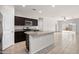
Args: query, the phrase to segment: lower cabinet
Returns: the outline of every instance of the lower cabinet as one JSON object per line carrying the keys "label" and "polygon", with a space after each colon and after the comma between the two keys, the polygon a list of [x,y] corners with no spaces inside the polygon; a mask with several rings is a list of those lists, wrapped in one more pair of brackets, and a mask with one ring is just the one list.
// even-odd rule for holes
{"label": "lower cabinet", "polygon": [[25,31],[18,31],[16,32],[15,33],[15,43],[19,42],[24,41],[26,40],[26,36],[24,32]]}
{"label": "lower cabinet", "polygon": [[24,31],[18,31],[16,32],[15,33],[15,43],[22,42],[22,41],[26,41],[26,48],[29,52],[29,35],[24,33]]}

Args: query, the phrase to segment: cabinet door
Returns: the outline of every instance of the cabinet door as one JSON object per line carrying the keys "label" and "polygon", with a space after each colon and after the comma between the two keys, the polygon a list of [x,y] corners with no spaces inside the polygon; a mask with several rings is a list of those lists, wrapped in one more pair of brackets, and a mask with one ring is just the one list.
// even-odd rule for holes
{"label": "cabinet door", "polygon": [[24,41],[26,40],[26,36],[25,36],[24,32],[15,32],[15,43],[19,42]]}
{"label": "cabinet door", "polygon": [[25,25],[25,18],[21,17],[15,16],[15,25]]}
{"label": "cabinet door", "polygon": [[32,19],[32,26],[38,26],[38,20]]}

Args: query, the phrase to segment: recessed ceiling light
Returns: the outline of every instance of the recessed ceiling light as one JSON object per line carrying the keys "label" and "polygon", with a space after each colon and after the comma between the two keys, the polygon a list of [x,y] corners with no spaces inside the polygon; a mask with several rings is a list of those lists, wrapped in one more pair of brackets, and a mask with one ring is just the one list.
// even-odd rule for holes
{"label": "recessed ceiling light", "polygon": [[25,7],[27,5],[22,5],[22,7]]}
{"label": "recessed ceiling light", "polygon": [[31,9],[34,11],[39,13],[43,13],[42,12],[41,10],[38,10],[34,8],[35,9]]}
{"label": "recessed ceiling light", "polygon": [[55,6],[56,5],[52,5],[53,9]]}
{"label": "recessed ceiling light", "polygon": [[36,11],[36,9],[31,9],[34,11]]}
{"label": "recessed ceiling light", "polygon": [[37,12],[42,13],[41,9],[40,11]]}

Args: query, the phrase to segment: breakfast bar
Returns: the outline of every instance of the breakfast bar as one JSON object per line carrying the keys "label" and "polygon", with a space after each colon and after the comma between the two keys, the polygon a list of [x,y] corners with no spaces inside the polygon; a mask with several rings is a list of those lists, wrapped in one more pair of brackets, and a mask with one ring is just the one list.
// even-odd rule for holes
{"label": "breakfast bar", "polygon": [[[28,42],[29,47],[28,46],[29,49],[29,53],[35,53],[53,44],[54,41],[53,36],[53,32],[48,32],[38,31],[36,32],[32,31],[28,31],[30,32],[25,32],[26,35],[29,35],[29,39],[27,40],[29,43]],[[30,41],[28,41],[28,40],[29,40]],[[26,42],[26,43],[27,43],[27,42]]]}

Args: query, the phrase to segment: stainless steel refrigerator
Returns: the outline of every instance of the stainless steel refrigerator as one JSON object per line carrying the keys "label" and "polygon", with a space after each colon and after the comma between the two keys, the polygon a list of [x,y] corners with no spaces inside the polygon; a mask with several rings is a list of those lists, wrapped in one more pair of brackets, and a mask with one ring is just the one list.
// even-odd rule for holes
{"label": "stainless steel refrigerator", "polygon": [[0,55],[2,52],[2,38],[3,34],[2,23],[2,15],[0,13]]}

